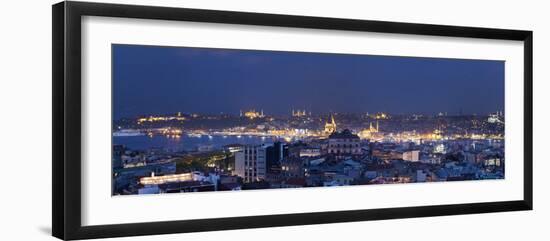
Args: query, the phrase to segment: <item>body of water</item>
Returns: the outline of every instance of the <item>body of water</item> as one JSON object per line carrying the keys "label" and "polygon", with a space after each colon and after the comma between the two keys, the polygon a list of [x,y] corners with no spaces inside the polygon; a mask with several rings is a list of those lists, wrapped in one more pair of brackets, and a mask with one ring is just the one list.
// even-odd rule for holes
{"label": "body of water", "polygon": [[191,151],[195,150],[200,146],[210,145],[217,149],[221,149],[224,145],[233,144],[253,144],[272,143],[278,139],[274,137],[244,136],[239,137],[235,136],[213,136],[203,135],[199,137],[183,135],[179,138],[170,138],[158,135],[153,137],[145,136],[113,136],[113,144],[119,144],[133,150],[145,150],[153,148],[157,148],[175,151]]}

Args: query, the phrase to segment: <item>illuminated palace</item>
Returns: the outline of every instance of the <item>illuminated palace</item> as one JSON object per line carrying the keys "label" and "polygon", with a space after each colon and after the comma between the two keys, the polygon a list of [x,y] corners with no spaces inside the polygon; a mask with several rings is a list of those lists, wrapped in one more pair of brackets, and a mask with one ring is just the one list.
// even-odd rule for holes
{"label": "illuminated palace", "polygon": [[346,129],[341,132],[334,132],[329,135],[328,142],[328,153],[335,155],[338,159],[348,155],[361,155],[362,153],[359,136],[355,135],[350,130]]}
{"label": "illuminated palace", "polygon": [[332,114],[330,117],[331,118],[331,122],[329,122],[325,123],[324,133],[328,135],[333,134],[331,133],[336,132],[337,128],[336,123]]}

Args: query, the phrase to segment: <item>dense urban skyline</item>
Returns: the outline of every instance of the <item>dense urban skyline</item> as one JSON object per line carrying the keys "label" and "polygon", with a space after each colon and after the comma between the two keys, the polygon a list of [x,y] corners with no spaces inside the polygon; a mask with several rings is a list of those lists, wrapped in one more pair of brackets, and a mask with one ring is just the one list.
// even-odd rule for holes
{"label": "dense urban skyline", "polygon": [[114,108],[112,142],[112,195],[132,195],[293,188],[484,180],[505,179],[504,102],[504,61],[468,60],[316,53],[113,45],[113,87]]}
{"label": "dense urban skyline", "polygon": [[114,118],[129,117],[145,114],[173,113],[180,111],[204,113],[221,113],[238,114],[239,110],[262,109],[268,114],[289,115],[292,108],[306,109],[315,113],[332,111],[353,113],[382,111],[399,114],[421,113],[428,114],[441,112],[470,114],[492,112],[504,109],[504,62],[500,61],[356,55],[268,51],[122,45],[113,45],[113,82]]}

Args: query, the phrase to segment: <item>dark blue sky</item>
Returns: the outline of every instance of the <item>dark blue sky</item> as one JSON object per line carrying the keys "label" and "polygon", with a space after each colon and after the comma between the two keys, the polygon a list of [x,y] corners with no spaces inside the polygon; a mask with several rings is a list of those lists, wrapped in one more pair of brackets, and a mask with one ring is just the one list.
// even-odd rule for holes
{"label": "dark blue sky", "polygon": [[122,45],[113,45],[113,82],[114,118],[131,117],[138,115],[182,112],[197,113],[222,113],[238,114],[240,109],[263,109],[266,114],[289,114],[292,108],[305,108],[315,113],[342,112],[365,112],[416,113],[431,114],[440,112],[457,113],[487,113],[504,109],[504,61],[448,59],[314,53],[196,48]]}

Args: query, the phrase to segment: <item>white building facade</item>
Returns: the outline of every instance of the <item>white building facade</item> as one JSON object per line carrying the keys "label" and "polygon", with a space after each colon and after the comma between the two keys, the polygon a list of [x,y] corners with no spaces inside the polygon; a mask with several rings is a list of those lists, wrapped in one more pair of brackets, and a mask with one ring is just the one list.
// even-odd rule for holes
{"label": "white building facade", "polygon": [[419,160],[419,150],[413,150],[411,151],[407,151],[403,152],[403,157],[402,159],[406,161],[414,162],[418,162]]}
{"label": "white building facade", "polygon": [[248,145],[243,147],[241,151],[235,153],[235,169],[234,174],[242,177],[245,183],[259,181],[266,178],[266,147],[262,145]]}

